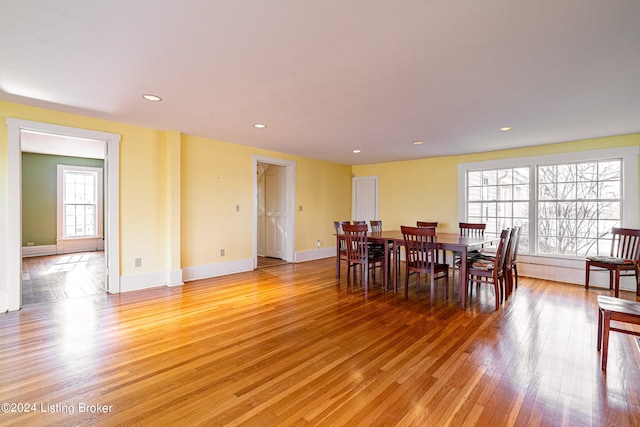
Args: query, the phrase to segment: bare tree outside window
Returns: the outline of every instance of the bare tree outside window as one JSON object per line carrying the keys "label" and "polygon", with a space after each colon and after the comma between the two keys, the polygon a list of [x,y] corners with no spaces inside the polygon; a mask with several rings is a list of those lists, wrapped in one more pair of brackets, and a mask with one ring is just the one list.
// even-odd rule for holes
{"label": "bare tree outside window", "polygon": [[537,252],[544,254],[556,254],[574,256],[581,256],[607,253],[610,247],[611,229],[621,224],[622,200],[622,160],[603,161],[568,164],[537,166],[538,207],[537,232]]}

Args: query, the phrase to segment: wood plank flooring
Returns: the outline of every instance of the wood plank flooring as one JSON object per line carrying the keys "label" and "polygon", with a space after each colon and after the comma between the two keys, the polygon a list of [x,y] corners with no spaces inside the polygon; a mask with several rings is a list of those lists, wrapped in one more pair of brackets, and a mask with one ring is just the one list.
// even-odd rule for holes
{"label": "wood plank flooring", "polygon": [[104,251],[86,252],[23,258],[22,263],[22,304],[27,305],[64,300],[70,298],[76,298],[105,292],[105,268]]}
{"label": "wood plank flooring", "polygon": [[[408,301],[373,284],[366,293],[360,284],[334,279],[335,258],[298,264],[291,264],[167,287],[115,295],[98,295],[26,307],[18,312],[0,314],[0,403],[8,403],[9,412],[0,413],[0,425],[137,425],[358,426],[640,426],[640,354],[631,336],[612,333],[607,372],[602,371],[596,346],[597,296],[608,291],[522,277],[516,293],[496,312],[490,288],[474,291],[468,310],[459,309],[454,291],[446,301],[441,286],[431,307],[427,289],[417,294],[411,285]],[[621,292],[622,298],[635,299],[633,293]]]}

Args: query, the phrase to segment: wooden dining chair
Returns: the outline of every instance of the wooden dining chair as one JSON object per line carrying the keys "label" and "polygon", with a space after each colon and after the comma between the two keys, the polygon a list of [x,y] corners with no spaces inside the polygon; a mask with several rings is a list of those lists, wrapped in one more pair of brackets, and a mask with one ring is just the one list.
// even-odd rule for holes
{"label": "wooden dining chair", "polygon": [[504,297],[505,275],[505,258],[507,255],[507,247],[511,231],[507,229],[502,230],[494,260],[482,257],[477,257],[467,269],[466,276],[468,292],[473,292],[473,285],[480,285],[487,284],[492,285],[495,295],[495,302],[497,311]]}
{"label": "wooden dining chair", "polygon": [[419,227],[430,227],[437,228],[438,226],[438,222],[431,222],[421,221],[417,221],[416,226]]}
{"label": "wooden dining chair", "polygon": [[586,270],[585,289],[589,288],[590,271],[594,268],[609,271],[609,285],[610,289],[614,289],[614,294],[616,298],[619,296],[619,284],[621,275],[624,276],[634,274],[636,283],[636,295],[640,297],[640,230],[627,228],[612,228],[612,240],[609,256],[590,256],[586,258]]}
{"label": "wooden dining chair", "polygon": [[475,223],[459,222],[459,230],[460,236],[471,237],[483,237],[486,229],[487,224],[483,223]]}
{"label": "wooden dining chair", "polygon": [[355,270],[359,267],[361,280],[364,277],[365,289],[368,289],[369,275],[369,268],[381,267],[381,276],[382,278],[387,270],[386,258],[384,252],[374,251],[370,251],[369,243],[367,237],[368,227],[366,224],[360,225],[348,225],[346,224],[342,226],[345,235],[347,254],[347,281],[349,278],[352,267],[354,271],[354,280],[356,274]]}
{"label": "wooden dining chair", "polygon": [[516,290],[518,286],[518,281],[517,260],[520,237],[522,232],[522,227],[513,227],[517,229],[516,235],[512,244],[510,248],[511,253],[510,260],[510,292],[513,292],[514,287]]}
{"label": "wooden dining chair", "polygon": [[[462,237],[466,237],[479,238],[484,237],[484,233],[486,229],[486,223],[477,223],[459,222],[459,235]],[[453,253],[453,265],[454,267],[453,274],[455,280],[455,271],[456,269],[460,270],[461,264],[460,253]],[[480,250],[474,250],[468,252],[468,263],[482,251]],[[462,278],[464,273],[459,271],[459,277]]]}
{"label": "wooden dining chair", "polygon": [[[338,255],[342,261],[342,259],[346,260],[347,258],[346,245],[346,241],[344,237],[340,238],[339,236],[338,241],[339,243],[338,248],[338,252],[337,257]],[[335,221],[333,223],[336,235],[340,235],[343,234],[342,225],[345,222]]]}
{"label": "wooden dining chair", "polygon": [[419,292],[420,286],[420,274],[429,274],[430,278],[430,295],[431,305],[435,304],[435,279],[444,278],[445,290],[445,297],[448,298],[449,278],[448,279],[449,264],[431,262],[436,259],[435,254],[436,249],[435,242],[436,231],[434,227],[415,227],[401,226],[401,230],[404,240],[406,263],[405,288],[405,299],[408,299],[408,291],[409,279],[411,274],[416,274],[416,291]]}

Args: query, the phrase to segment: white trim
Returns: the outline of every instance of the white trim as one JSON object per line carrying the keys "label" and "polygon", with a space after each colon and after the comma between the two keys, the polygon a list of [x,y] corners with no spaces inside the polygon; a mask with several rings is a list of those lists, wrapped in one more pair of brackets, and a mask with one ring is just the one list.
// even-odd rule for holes
{"label": "white trim", "polygon": [[300,251],[296,252],[295,257],[295,262],[303,262],[321,259],[327,258],[331,257],[336,256],[336,247],[325,247],[327,248],[313,249],[304,251]]}
{"label": "white trim", "polygon": [[8,201],[7,266],[4,278],[7,288],[6,303],[4,295],[0,295],[0,311],[10,311],[19,310],[21,306],[21,240],[22,230],[21,207],[21,151],[20,133],[23,129],[55,135],[67,136],[105,142],[105,173],[107,177],[107,218],[105,222],[106,262],[108,274],[107,283],[108,293],[120,293],[119,226],[119,151],[120,135],[103,132],[44,123],[12,118],[7,118],[6,123],[8,127]]}
{"label": "white trim", "polygon": [[64,172],[69,171],[80,171],[94,173],[96,181],[96,207],[96,234],[93,236],[84,236],[81,238],[103,238],[103,168],[97,167],[80,166],[57,164],[57,189],[56,193],[57,203],[57,238],[58,242],[70,239],[75,239],[75,237],[68,237],[64,236],[64,190],[64,182],[65,176]]}
{"label": "white trim", "polygon": [[257,247],[258,231],[257,220],[258,222],[258,196],[257,173],[257,167],[258,163],[263,163],[283,166],[286,168],[285,185],[285,231],[285,241],[284,260],[288,262],[294,262],[295,250],[295,220],[296,216],[295,205],[296,167],[296,162],[292,161],[255,155],[252,155],[252,201],[253,207],[252,236],[252,248],[253,268],[257,268],[257,261],[258,251]]}
{"label": "white trim", "polygon": [[[463,222],[466,217],[466,171],[473,170],[524,167],[534,167],[541,164],[568,163],[587,161],[595,161],[610,158],[623,158],[623,198],[622,227],[638,228],[638,156],[640,152],[640,147],[636,146],[616,148],[525,157],[462,163],[458,163],[458,219]],[[579,284],[584,284],[585,274],[585,263],[580,258],[521,253],[518,260],[520,275]],[[593,271],[591,281],[597,286],[608,287],[608,275]],[[631,285],[627,279],[622,279],[620,288],[635,291],[635,284]],[[531,181],[532,190],[530,194],[535,194],[535,180]],[[535,217],[531,216],[530,228]]]}
{"label": "white trim", "polygon": [[202,279],[215,277],[244,272],[251,271],[254,269],[254,259],[243,259],[241,260],[197,266],[186,267],[182,268],[183,278],[185,282]]}
{"label": "white trim", "polygon": [[22,247],[22,257],[29,257],[44,256],[53,255],[57,254],[57,245],[36,245],[30,246]]}

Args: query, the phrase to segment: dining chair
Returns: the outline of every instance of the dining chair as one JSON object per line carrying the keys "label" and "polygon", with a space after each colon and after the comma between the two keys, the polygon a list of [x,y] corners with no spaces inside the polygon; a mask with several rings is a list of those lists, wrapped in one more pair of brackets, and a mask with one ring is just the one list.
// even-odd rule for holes
{"label": "dining chair", "polygon": [[[504,269],[504,299],[506,300],[512,294],[514,287],[514,264],[513,260],[517,248],[519,237],[520,227],[514,227],[509,230],[509,235],[507,245],[505,250]],[[474,261],[480,259],[480,258],[491,261],[495,261],[496,256],[484,253],[481,253],[473,258]]]}
{"label": "dining chair", "polygon": [[495,302],[497,311],[504,296],[505,276],[505,270],[504,265],[507,254],[506,250],[511,232],[511,230],[506,229],[501,232],[500,238],[494,259],[489,259],[482,257],[477,257],[467,269],[466,275],[467,287],[470,293],[473,291],[473,284],[479,285],[486,284],[492,285],[495,295]]}
{"label": "dining chair", "polygon": [[473,237],[483,237],[486,229],[487,224],[483,223],[475,223],[459,222],[459,230],[460,236]]}
{"label": "dining chair", "polygon": [[364,278],[365,288],[368,288],[369,274],[369,268],[381,267],[381,278],[387,270],[386,258],[383,252],[370,250],[369,244],[367,236],[368,228],[367,224],[359,225],[352,225],[344,224],[342,228],[345,235],[347,255],[347,281],[349,278],[352,267],[354,271],[354,280],[356,275],[355,270],[359,265],[361,278]]}
{"label": "dining chair", "polygon": [[435,279],[444,278],[445,290],[445,297],[448,298],[449,278],[448,279],[449,265],[447,264],[434,262],[436,249],[435,244],[436,230],[432,227],[417,227],[401,226],[401,231],[403,235],[405,250],[406,267],[405,284],[405,299],[408,299],[408,293],[409,279],[411,274],[416,274],[416,291],[419,292],[420,288],[420,274],[430,274],[430,295],[431,305],[435,304]]}
{"label": "dining chair", "polygon": [[366,225],[366,221],[362,220],[357,220],[359,221],[353,221],[353,224],[356,225]]}
{"label": "dining chair", "polygon": [[[486,223],[477,223],[459,222],[459,235],[462,237],[466,237],[479,238],[484,237],[484,233],[486,229]],[[455,270],[458,269],[459,273],[459,277],[462,278],[463,274],[460,270],[461,264],[461,253],[453,253],[453,267],[454,265],[453,275],[455,280]],[[481,250],[473,250],[468,252],[468,260],[469,262],[481,252]]]}
{"label": "dining chair", "polygon": [[510,262],[511,277],[510,278],[511,281],[510,286],[511,287],[510,292],[512,292],[515,286],[516,290],[518,286],[518,281],[517,260],[519,245],[520,238],[522,231],[522,227],[521,226],[517,227],[513,227],[517,229],[515,238],[511,247],[510,248],[511,251]]}
{"label": "dining chair", "polygon": [[[342,260],[342,259],[347,260],[346,241],[344,237],[338,239],[339,243],[338,248],[338,252],[337,256]],[[336,235],[340,235],[343,234],[342,225],[346,222],[334,221],[334,223],[333,223]]]}
{"label": "dining chair", "polygon": [[438,222],[431,222],[421,221],[417,221],[416,226],[419,227],[430,227],[437,228],[438,224]]}
{"label": "dining chair", "polygon": [[640,265],[640,230],[627,228],[618,228],[614,227],[612,230],[612,238],[609,256],[590,256],[586,258],[586,272],[585,289],[589,288],[590,271],[594,268],[609,271],[609,285],[610,289],[614,289],[614,294],[616,298],[619,296],[619,284],[621,275],[628,276],[631,271],[635,277],[636,283],[636,295],[640,297],[640,283],[639,279]]}
{"label": "dining chair", "polygon": [[[424,227],[435,228],[437,229],[438,223],[438,222],[417,221],[416,224],[417,227],[424,228]],[[436,259],[437,264],[439,261],[440,256],[439,251],[435,251]],[[442,251],[443,261],[446,261],[445,255],[445,251],[444,250]]]}

